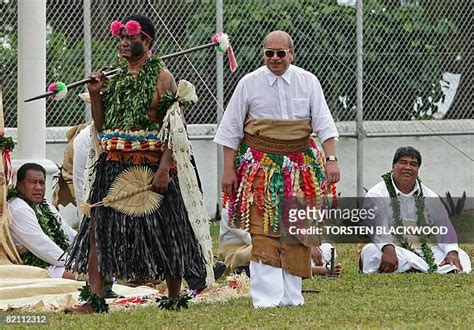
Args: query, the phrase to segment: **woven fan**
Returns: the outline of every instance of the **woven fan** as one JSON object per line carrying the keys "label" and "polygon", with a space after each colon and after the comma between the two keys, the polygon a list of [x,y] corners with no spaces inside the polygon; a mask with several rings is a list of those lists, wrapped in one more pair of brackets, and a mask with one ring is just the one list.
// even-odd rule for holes
{"label": "woven fan", "polygon": [[164,196],[150,190],[153,177],[153,173],[148,168],[136,166],[125,171],[117,177],[111,186],[107,195],[102,201],[92,204],[85,203],[80,206],[82,213],[90,216],[91,208],[102,206],[111,207],[122,213],[132,216],[142,216],[150,214],[157,210],[160,206]]}

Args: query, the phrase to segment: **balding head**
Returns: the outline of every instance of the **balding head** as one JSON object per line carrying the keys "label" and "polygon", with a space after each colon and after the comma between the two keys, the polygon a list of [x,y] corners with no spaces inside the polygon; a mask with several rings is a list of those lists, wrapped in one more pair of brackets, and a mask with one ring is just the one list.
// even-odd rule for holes
{"label": "balding head", "polygon": [[290,35],[287,32],[279,30],[277,30],[269,33],[264,39],[263,43],[263,47],[266,48],[266,46],[267,42],[277,40],[286,42],[286,47],[284,48],[294,48],[294,44],[292,39]]}

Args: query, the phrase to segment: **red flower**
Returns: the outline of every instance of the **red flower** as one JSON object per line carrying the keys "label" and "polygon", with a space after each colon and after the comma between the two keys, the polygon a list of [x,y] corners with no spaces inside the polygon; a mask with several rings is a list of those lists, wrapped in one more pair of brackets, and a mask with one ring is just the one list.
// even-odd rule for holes
{"label": "red flower", "polygon": [[125,24],[125,28],[128,35],[133,35],[131,36],[137,35],[141,33],[141,28],[140,24],[136,21],[134,20],[130,20]]}
{"label": "red flower", "polygon": [[122,27],[122,25],[120,21],[116,20],[111,23],[110,28],[112,35],[116,37],[120,36],[121,31]]}

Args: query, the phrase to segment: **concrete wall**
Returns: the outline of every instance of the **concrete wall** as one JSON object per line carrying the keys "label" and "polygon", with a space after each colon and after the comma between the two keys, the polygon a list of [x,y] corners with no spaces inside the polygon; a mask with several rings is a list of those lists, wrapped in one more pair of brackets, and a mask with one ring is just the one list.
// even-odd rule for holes
{"label": "concrete wall", "polygon": [[[454,196],[459,197],[465,190],[469,198],[474,196],[474,143],[474,134],[463,135],[414,137],[371,137],[365,139],[364,172],[364,187],[369,188],[381,180],[380,175],[390,170],[393,155],[397,147],[410,145],[420,150],[424,161],[419,174],[424,183],[442,196],[448,191]],[[208,213],[213,217],[216,213],[218,191],[217,174],[217,147],[212,141],[209,135],[200,135],[192,134],[192,129],[190,129],[192,144],[203,186],[205,203]],[[343,197],[352,197],[356,195],[356,139],[342,136],[339,141],[337,154],[340,162],[341,172],[341,180],[337,187]],[[48,133],[48,141],[46,150],[48,158],[58,164],[62,163],[63,154],[66,144],[64,138],[65,129],[56,128],[53,133]],[[78,221],[73,207],[69,207],[60,212],[66,216],[70,224]],[[213,129],[200,130],[193,133],[213,133]],[[7,135],[15,136],[14,131],[7,130]],[[460,148],[467,156],[455,149]]]}

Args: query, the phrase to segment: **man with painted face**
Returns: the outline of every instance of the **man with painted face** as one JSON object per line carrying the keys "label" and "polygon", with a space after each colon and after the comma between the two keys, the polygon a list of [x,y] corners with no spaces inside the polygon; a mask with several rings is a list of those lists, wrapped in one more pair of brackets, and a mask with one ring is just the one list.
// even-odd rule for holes
{"label": "man with painted face", "polygon": [[88,200],[91,204],[103,200],[115,178],[126,170],[138,165],[146,167],[153,172],[152,189],[164,196],[161,206],[150,214],[135,216],[107,207],[92,208],[90,216],[83,219],[80,230],[69,252],[68,266],[78,273],[88,272],[90,287],[85,287],[86,303],[78,308],[67,311],[82,313],[105,312],[107,308],[101,296],[104,274],[132,280],[166,279],[170,301],[168,307],[178,310],[181,302],[179,298],[182,277],[206,277],[209,273],[204,255],[209,252],[203,246],[188,215],[182,196],[183,188],[177,180],[176,167],[171,150],[158,136],[168,109],[175,102],[174,95],[177,89],[173,75],[165,68],[159,58],[149,55],[155,36],[155,29],[149,18],[141,15],[131,15],[121,21],[114,21],[111,25],[111,32],[117,39],[119,46],[119,56],[124,60],[121,66],[122,70],[107,82],[102,73],[92,74],[94,80],[87,85],[90,97],[94,127],[99,133],[101,152],[95,166],[94,177]]}
{"label": "man with painted face", "polygon": [[[370,227],[374,230],[373,243],[368,244],[362,249],[360,259],[360,270],[365,273],[381,273],[428,272],[447,273],[464,272],[469,273],[471,269],[471,263],[468,255],[458,246],[456,233],[449,220],[448,215],[437,194],[420,182],[418,174],[422,161],[421,153],[415,148],[409,146],[397,148],[392,163],[392,171],[382,175],[383,180],[370,189],[367,193],[364,204],[367,210],[374,210],[375,216]],[[409,231],[416,227],[437,228],[446,228],[448,232],[441,234],[433,231],[433,235],[428,236],[428,230],[426,237]],[[392,234],[388,229],[399,230]],[[384,229],[384,231],[375,232]]]}
{"label": "man with painted face", "polygon": [[[230,224],[247,230],[251,233],[252,247],[250,267],[251,279],[251,294],[254,308],[304,304],[301,292],[302,278],[311,278],[310,245],[283,240],[282,225],[288,219],[288,211],[296,207],[297,201],[308,207],[316,206],[319,199],[329,191],[329,185],[338,182],[340,176],[335,146],[338,134],[318,79],[311,73],[291,64],[295,58],[295,50],[292,38],[285,31],[273,31],[264,39],[262,53],[265,65],[240,80],[227,107],[215,137],[214,141],[223,146],[224,162],[222,181],[222,190],[229,198],[228,216]],[[324,149],[325,154],[310,136],[314,131]]]}

